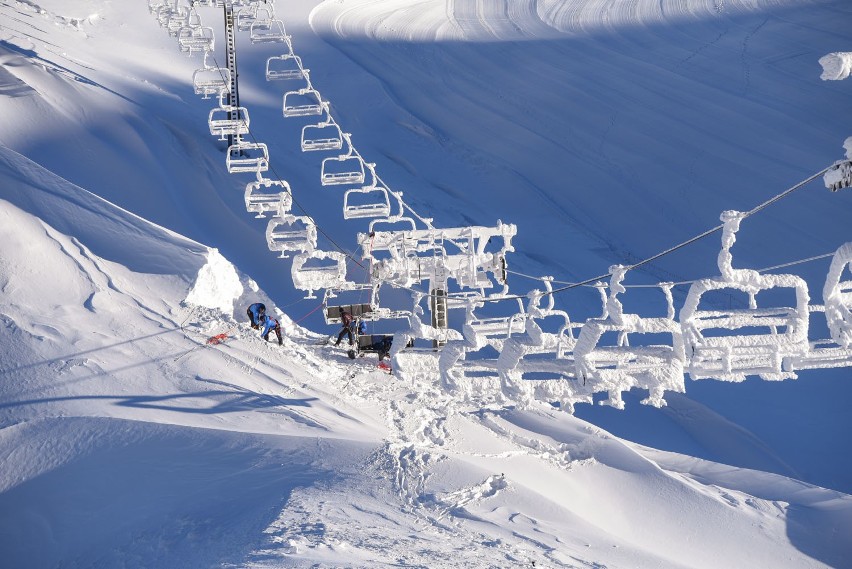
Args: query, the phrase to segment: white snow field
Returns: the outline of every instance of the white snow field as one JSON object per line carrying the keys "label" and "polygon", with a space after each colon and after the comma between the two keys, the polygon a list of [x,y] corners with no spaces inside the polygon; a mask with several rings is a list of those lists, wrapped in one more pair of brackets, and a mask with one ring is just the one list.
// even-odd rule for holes
{"label": "white snow field", "polygon": [[[837,250],[850,257],[852,188],[829,192],[819,178],[745,219],[729,214],[721,252],[720,231],[630,272],[608,267],[636,263],[718,225],[722,211],[751,209],[842,159],[852,120],[852,85],[847,76],[852,3],[835,1],[279,0],[273,7],[330,113],[382,179],[418,213],[444,228],[515,224],[507,285],[514,294],[615,273],[606,317],[596,288],[579,286],[548,297],[530,315],[568,313],[575,329],[577,364],[592,379],[528,380],[516,374],[559,341],[552,328],[528,326],[525,334],[473,349],[463,309],[451,311],[452,340],[441,354],[396,352],[393,376],[377,368],[374,354],[353,360],[323,340],[338,329],[324,323],[320,302],[294,287],[290,259],[279,259],[265,220],[246,212],[244,191],[255,175],[227,173],[225,143],[211,133],[207,118],[217,101],[193,93],[193,77],[203,58],[177,49],[208,40],[168,34],[157,22],[157,0],[1,0],[0,10],[0,567],[543,567],[652,568],[852,567],[852,373],[845,316],[849,270],[829,257]],[[292,213],[314,218],[319,252],[356,251],[367,222],[341,216],[345,188],[321,185],[321,161],[335,152],[301,152],[300,132],[317,118],[282,117],[282,96],[300,81],[265,81],[266,60],[285,52],[271,25],[237,33],[240,103],[250,112],[250,136],[269,147],[269,178],[286,180],[292,189]],[[745,346],[747,373],[710,367],[702,320],[749,310],[748,292],[783,287],[796,290],[758,295],[787,307],[784,370],[754,371],[758,355]],[[631,375],[595,367],[609,353],[598,349],[595,333],[629,330],[673,337],[667,347],[635,345],[667,365],[665,374]],[[265,342],[246,322],[245,307],[261,300],[283,325],[283,346]],[[202,7],[196,12],[215,35],[215,62],[224,65],[222,8]],[[672,306],[693,316],[681,355],[674,339],[682,332],[657,285],[672,280]],[[742,288],[714,297],[709,311],[696,308],[698,296],[733,282]],[[496,303],[485,316],[507,316],[518,306]],[[363,283],[365,271],[350,261],[343,275]],[[820,258],[758,274],[751,271],[811,258]],[[469,354],[440,373],[442,363]],[[404,306],[406,294],[386,295]]]}

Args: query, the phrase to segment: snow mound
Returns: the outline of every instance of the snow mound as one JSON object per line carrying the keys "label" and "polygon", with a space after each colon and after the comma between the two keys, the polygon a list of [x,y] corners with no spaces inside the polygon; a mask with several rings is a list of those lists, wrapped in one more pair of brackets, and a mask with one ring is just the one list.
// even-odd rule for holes
{"label": "snow mound", "polygon": [[824,70],[819,77],[823,80],[840,80],[848,78],[852,72],[852,52],[836,52],[825,55],[818,60]]}
{"label": "snow mound", "polygon": [[215,249],[210,249],[207,258],[207,262],[199,271],[195,282],[186,299],[187,303],[214,309],[218,309],[225,313],[232,313],[234,309],[234,303],[242,295],[245,290],[234,266]]}

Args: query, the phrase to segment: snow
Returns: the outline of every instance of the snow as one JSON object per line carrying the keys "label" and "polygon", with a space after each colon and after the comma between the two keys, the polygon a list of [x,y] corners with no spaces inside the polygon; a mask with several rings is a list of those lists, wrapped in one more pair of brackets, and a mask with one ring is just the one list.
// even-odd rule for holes
{"label": "snow", "polygon": [[[504,228],[505,248],[462,249],[455,261],[470,285],[481,276],[468,260],[496,270],[498,254],[509,253],[508,300],[496,303],[458,302],[450,312],[450,334],[427,324],[423,291],[381,294],[401,317],[374,332],[394,333],[393,377],[322,342],[326,329],[315,287],[368,278],[329,243],[365,252],[364,217],[342,218],[343,189],[321,186],[322,152],[301,152],[301,130],[311,119],[282,116],[282,96],[294,86],[265,80],[265,61],[285,49],[281,43],[250,43],[250,30],[239,34],[241,103],[251,112],[251,131],[269,150],[268,178],[227,171],[224,146],[205,124],[218,101],[196,96],[192,78],[202,59],[185,55],[140,0],[6,1],[0,11],[0,302],[0,558],[11,567],[510,567],[845,567],[851,557],[852,499],[848,368],[849,192],[811,186],[742,221],[722,244],[710,238],[634,271],[625,267],[715,225],[720,211],[748,209],[839,159],[838,144],[848,137],[849,84],[820,82],[818,58],[848,48],[849,5],[842,1],[634,2],[566,1],[300,0],[274,6],[331,112],[392,192],[404,187],[406,202],[440,228]],[[782,358],[783,372],[704,374],[736,383],[594,368],[612,385],[582,384],[573,361],[599,352],[586,321],[651,340],[612,347],[620,357],[658,346],[657,334],[676,336],[675,311],[715,286],[737,286],[785,312],[797,351]],[[265,230],[286,218],[306,221],[305,253],[281,260],[267,246]],[[284,349],[262,340],[245,322],[244,309],[258,300],[283,324]],[[248,211],[250,186],[266,178],[275,204]],[[605,271],[612,266],[610,294],[595,286],[548,292]],[[753,270],[828,252],[836,256],[769,274]],[[449,341],[442,351],[402,349],[410,337]],[[214,29],[221,54],[221,9],[200,8],[202,22]],[[716,297],[706,316],[748,309]],[[824,315],[810,298],[823,288]]]}
{"label": "snow", "polygon": [[186,298],[187,303],[214,309],[218,309],[225,313],[235,313],[235,301],[243,294],[244,290],[234,266],[215,249],[211,249],[207,256],[207,262],[200,270],[193,286]]}

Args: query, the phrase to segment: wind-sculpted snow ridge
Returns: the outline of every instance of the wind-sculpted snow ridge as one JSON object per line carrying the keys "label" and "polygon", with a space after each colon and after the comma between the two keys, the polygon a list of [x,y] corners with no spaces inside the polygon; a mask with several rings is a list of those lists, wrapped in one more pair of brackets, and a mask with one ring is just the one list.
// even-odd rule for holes
{"label": "wind-sculpted snow ridge", "polygon": [[316,32],[351,39],[365,37],[387,41],[492,41],[545,39],[566,34],[584,34],[621,28],[670,24],[716,18],[721,14],[732,15],[743,13],[769,11],[800,3],[789,0],[704,0],[693,2],[674,0],[640,0],[633,2],[614,2],[606,0],[423,0],[416,2],[401,0],[349,0],[345,2],[326,0],[311,12],[310,24]]}

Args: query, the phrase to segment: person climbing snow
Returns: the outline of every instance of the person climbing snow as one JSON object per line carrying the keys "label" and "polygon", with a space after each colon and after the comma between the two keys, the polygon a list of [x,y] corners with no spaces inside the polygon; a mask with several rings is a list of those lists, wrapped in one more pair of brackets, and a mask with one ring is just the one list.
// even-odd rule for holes
{"label": "person climbing snow", "polygon": [[262,303],[254,303],[247,308],[247,313],[252,329],[259,329],[265,315],[266,306]]}
{"label": "person climbing snow", "polygon": [[280,326],[278,320],[265,314],[261,323],[261,334],[265,342],[269,340],[268,336],[271,331],[275,331],[279,345],[283,344]]}
{"label": "person climbing snow", "polygon": [[379,362],[385,359],[383,358],[389,357],[389,353],[392,346],[393,336],[390,335],[380,336],[381,339],[375,342],[372,347],[377,353]]}
{"label": "person climbing snow", "polygon": [[340,316],[342,328],[338,335],[335,346],[339,346],[344,335],[348,335],[348,342],[351,347],[354,343],[354,338],[353,333],[355,329],[354,319],[352,313],[348,311],[342,311]]}

